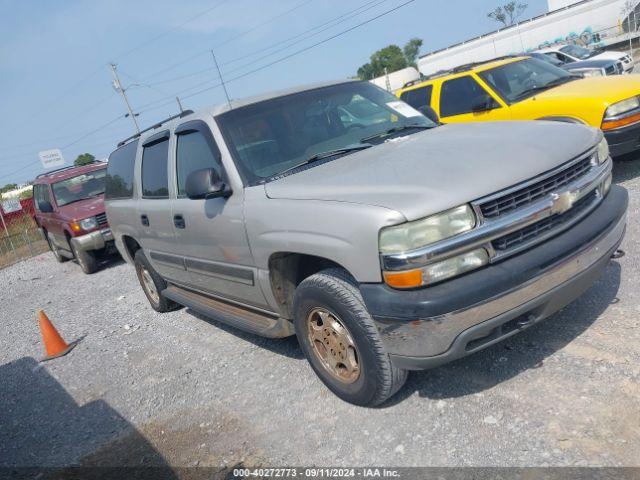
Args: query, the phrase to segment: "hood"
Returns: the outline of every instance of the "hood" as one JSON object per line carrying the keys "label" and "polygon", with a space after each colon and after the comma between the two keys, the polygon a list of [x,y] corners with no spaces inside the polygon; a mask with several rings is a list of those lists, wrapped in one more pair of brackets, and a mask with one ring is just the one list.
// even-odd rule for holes
{"label": "hood", "polygon": [[94,197],[60,207],[59,208],[60,213],[65,217],[71,220],[79,220],[100,214],[105,212],[104,202],[104,198],[103,194],[98,196]]}
{"label": "hood", "polygon": [[266,195],[271,198],[337,201],[379,206],[402,213],[409,221],[446,210],[512,186],[558,166],[584,152],[596,144],[600,134],[596,129],[570,124],[540,121],[536,122],[520,122],[452,124],[394,139],[381,145],[351,154],[265,184]]}
{"label": "hood", "polygon": [[618,63],[618,60],[612,59],[589,59],[591,60],[578,61],[566,64],[561,67],[568,70],[574,69],[595,68],[604,68],[614,66]]}
{"label": "hood", "polygon": [[621,60],[626,57],[627,53],[612,51],[604,51],[590,58],[589,60]]}
{"label": "hood", "polygon": [[609,76],[591,77],[575,80],[547,90],[537,94],[525,101],[544,100],[560,101],[564,103],[571,100],[580,100],[585,103],[591,103],[595,102],[603,106],[603,113],[605,108],[609,105],[629,98],[640,94],[640,83],[635,75],[615,75]]}

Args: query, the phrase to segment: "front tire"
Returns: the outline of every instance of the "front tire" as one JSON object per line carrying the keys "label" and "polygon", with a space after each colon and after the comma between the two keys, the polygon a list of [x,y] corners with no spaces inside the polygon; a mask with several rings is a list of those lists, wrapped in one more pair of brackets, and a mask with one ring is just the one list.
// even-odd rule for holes
{"label": "front tire", "polygon": [[49,247],[53,254],[57,262],[62,263],[63,263],[69,260],[70,259],[66,257],[60,253],[59,249],[55,244],[50,234],[50,233],[45,231],[45,237]]}
{"label": "front tire", "polygon": [[164,297],[162,293],[167,287],[167,282],[155,271],[146,257],[142,249],[140,249],[135,252],[134,261],[135,270],[141,286],[152,308],[156,311],[162,313],[180,309],[180,305]]}
{"label": "front tire", "polygon": [[296,290],[294,301],[294,325],[301,348],[314,371],[330,390],[343,400],[359,406],[375,406],[385,401],[397,392],[406,381],[407,371],[395,367],[383,347],[377,328],[366,308],[356,283],[348,273],[341,269],[327,269],[311,276],[302,281]]}
{"label": "front tire", "polygon": [[70,241],[71,248],[75,258],[82,270],[86,274],[93,274],[98,270],[99,264],[96,254],[92,251],[86,251],[79,248],[72,238]]}

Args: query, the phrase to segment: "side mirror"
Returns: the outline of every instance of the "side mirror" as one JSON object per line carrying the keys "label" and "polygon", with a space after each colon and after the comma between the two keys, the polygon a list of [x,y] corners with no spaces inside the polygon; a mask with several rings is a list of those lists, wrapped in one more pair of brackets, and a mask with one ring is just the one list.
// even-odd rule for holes
{"label": "side mirror", "polygon": [[226,198],[230,196],[232,192],[230,188],[222,181],[215,169],[211,168],[207,168],[194,171],[187,176],[185,187],[186,194],[189,199],[206,199],[222,197]]}
{"label": "side mirror", "polygon": [[38,202],[38,210],[43,213],[52,213],[54,210],[52,204],[48,201],[40,201],[42,202]]}
{"label": "side mirror", "polygon": [[435,123],[437,124],[441,123],[438,115],[434,109],[431,106],[427,105],[423,105],[418,108],[418,111]]}

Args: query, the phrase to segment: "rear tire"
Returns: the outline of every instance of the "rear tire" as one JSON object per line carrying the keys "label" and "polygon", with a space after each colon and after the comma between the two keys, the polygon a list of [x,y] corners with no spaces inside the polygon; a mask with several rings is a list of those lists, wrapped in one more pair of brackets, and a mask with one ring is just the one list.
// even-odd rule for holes
{"label": "rear tire", "polygon": [[86,274],[91,274],[95,273],[98,269],[99,265],[95,252],[91,251],[86,251],[81,249],[77,247],[76,243],[71,238],[70,242],[71,248],[75,258],[82,270]]}
{"label": "rear tire", "polygon": [[52,239],[50,233],[45,231],[44,234],[49,247],[53,254],[57,262],[62,263],[67,262],[65,261],[71,260],[67,257],[66,257],[60,253],[59,249],[55,244]]}
{"label": "rear tire", "polygon": [[396,393],[406,381],[407,371],[395,367],[383,347],[378,330],[366,308],[356,283],[348,273],[341,269],[327,269],[311,276],[302,281],[296,290],[294,301],[294,325],[300,345],[312,368],[327,387],[340,398],[355,405],[366,406],[379,405]]}
{"label": "rear tire", "polygon": [[137,276],[141,286],[152,308],[156,311],[162,313],[176,310],[182,308],[180,305],[164,297],[162,293],[167,287],[167,282],[155,271],[146,257],[142,249],[136,251],[134,258],[134,264]]}

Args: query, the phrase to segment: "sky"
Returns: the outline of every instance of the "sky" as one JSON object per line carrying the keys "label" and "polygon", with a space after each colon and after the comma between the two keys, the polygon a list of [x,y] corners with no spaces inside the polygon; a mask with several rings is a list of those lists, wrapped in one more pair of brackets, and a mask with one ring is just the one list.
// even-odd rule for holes
{"label": "sky", "polygon": [[[394,43],[401,46],[412,37],[422,38],[422,54],[495,30],[499,26],[485,15],[506,0],[412,0],[310,0],[184,0],[180,2],[160,0],[0,0],[0,127],[0,185],[28,182],[44,171],[37,156],[39,151],[60,148],[68,165],[81,153],[90,152],[99,159],[106,158],[118,142],[136,132],[121,97],[113,88],[109,63],[117,64],[118,73],[142,128],[178,112],[175,96],[180,95],[184,108],[196,109],[226,101],[209,50],[214,49],[231,98],[239,98],[301,84],[351,77],[376,49]],[[523,19],[546,12],[547,0],[529,0]],[[293,56],[284,58],[324,40],[328,41]],[[328,40],[346,30],[350,31]]]}

